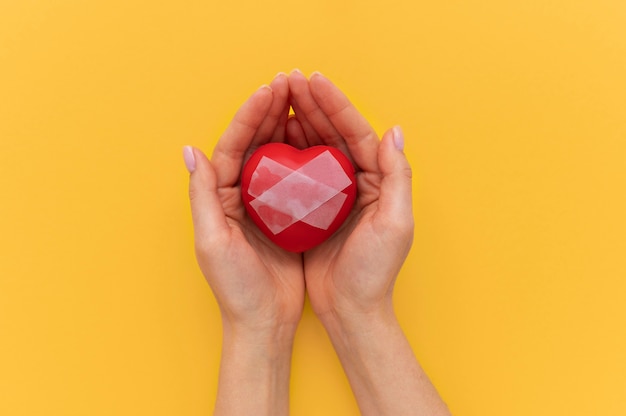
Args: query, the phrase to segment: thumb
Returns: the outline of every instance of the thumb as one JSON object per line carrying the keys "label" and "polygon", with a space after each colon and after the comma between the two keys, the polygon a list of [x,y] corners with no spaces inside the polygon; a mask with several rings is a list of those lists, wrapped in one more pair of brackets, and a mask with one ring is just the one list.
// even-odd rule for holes
{"label": "thumb", "polygon": [[209,160],[201,150],[186,145],[183,149],[183,155],[186,167],[190,173],[189,190],[189,195],[196,243],[202,245],[222,232],[228,229],[222,205],[217,193],[217,178],[215,170]]}
{"label": "thumb", "polygon": [[383,176],[380,192],[379,209],[386,219],[401,227],[413,229],[412,186],[412,171],[408,161],[403,151],[404,145],[404,136],[400,127],[396,126],[385,133],[380,144],[378,159],[379,168]]}

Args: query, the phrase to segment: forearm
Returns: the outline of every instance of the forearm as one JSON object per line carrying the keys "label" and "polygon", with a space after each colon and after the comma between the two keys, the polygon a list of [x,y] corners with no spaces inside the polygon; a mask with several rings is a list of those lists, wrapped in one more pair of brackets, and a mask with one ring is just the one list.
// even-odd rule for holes
{"label": "forearm", "polygon": [[247,330],[235,329],[231,327],[225,326],[217,396],[214,414],[231,416],[244,415],[287,415],[289,411],[289,383],[291,356],[293,341],[292,329],[280,328],[274,333],[256,334]]}
{"label": "forearm", "polygon": [[395,416],[412,415],[449,415],[447,408],[418,362],[393,312],[391,305],[383,309],[363,316],[355,315],[340,318],[336,316],[322,318],[326,329],[347,375],[362,415],[391,415]]}

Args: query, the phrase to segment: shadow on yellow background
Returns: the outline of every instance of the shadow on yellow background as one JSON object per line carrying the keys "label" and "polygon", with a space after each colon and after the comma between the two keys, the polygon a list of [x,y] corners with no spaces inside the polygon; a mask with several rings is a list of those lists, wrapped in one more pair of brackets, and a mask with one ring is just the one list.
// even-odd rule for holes
{"label": "shadow on yellow background", "polygon": [[[309,3],[189,1],[185,2],[41,0],[11,1],[0,2],[0,415],[205,415],[211,412],[215,394],[221,335],[217,306],[194,261],[182,146],[188,143],[209,151],[243,99],[281,70],[322,71],[342,88],[380,132],[396,123],[403,126],[415,175],[416,241],[397,284],[395,300],[398,314],[418,357],[455,415],[625,415],[626,407],[626,3],[620,0],[586,0],[430,2],[324,1]],[[357,415],[358,411],[342,371],[323,330],[307,307],[296,339],[292,378],[291,406],[293,415]]]}

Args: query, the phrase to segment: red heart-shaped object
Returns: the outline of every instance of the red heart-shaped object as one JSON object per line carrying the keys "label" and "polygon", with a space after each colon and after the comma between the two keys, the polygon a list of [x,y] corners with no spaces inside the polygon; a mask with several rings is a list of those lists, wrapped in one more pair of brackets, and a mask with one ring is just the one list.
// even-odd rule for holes
{"label": "red heart-shaped object", "polygon": [[356,183],[354,167],[344,154],[336,148],[325,146],[314,146],[303,150],[281,143],[269,143],[256,150],[244,166],[241,181],[242,198],[247,211],[254,222],[268,238],[283,249],[293,252],[302,252],[314,247],[328,239],[341,225],[349,214],[356,198]]}

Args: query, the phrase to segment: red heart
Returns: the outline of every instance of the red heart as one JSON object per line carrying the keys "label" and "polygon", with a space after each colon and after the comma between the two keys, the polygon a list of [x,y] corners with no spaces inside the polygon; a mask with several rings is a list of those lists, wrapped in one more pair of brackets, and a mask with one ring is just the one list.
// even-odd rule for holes
{"label": "red heart", "polygon": [[341,225],[349,214],[356,198],[356,182],[354,169],[351,163],[343,153],[335,148],[327,146],[314,146],[303,150],[281,143],[271,143],[262,146],[254,152],[243,168],[241,183],[242,198],[247,211],[254,222],[268,238],[283,249],[293,252],[302,252],[314,247],[328,239]]}

